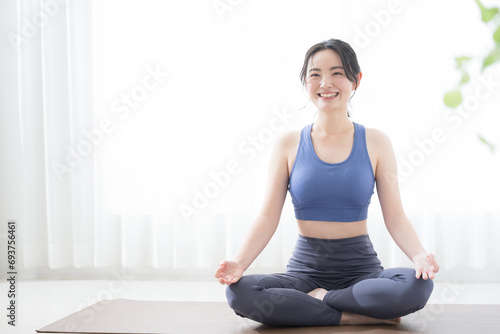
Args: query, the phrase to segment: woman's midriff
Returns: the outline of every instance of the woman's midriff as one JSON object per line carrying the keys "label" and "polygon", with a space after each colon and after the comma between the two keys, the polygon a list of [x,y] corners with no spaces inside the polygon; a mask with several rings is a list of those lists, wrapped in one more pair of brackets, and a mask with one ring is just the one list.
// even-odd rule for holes
{"label": "woman's midriff", "polygon": [[308,237],[327,239],[338,239],[354,237],[361,235],[368,234],[366,220],[354,222],[341,222],[319,221],[297,220],[299,230],[301,235]]}

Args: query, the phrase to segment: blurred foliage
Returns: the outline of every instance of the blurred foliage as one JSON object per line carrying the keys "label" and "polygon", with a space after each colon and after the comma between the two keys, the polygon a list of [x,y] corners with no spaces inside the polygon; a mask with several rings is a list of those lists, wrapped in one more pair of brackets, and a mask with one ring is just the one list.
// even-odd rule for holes
{"label": "blurred foliage", "polygon": [[454,108],[458,107],[462,102],[462,96],[461,91],[457,89],[449,92],[444,95],[444,101],[447,106]]}
{"label": "blurred foliage", "polygon": [[499,9],[496,7],[488,9],[478,0],[476,0],[476,2],[481,12],[481,17],[482,21],[486,23],[490,21],[492,19],[499,13]]}
{"label": "blurred foliage", "polygon": [[[492,38],[494,42],[492,49],[483,57],[482,62],[481,73],[486,68],[499,61],[500,61],[500,11],[498,7],[487,8],[482,4],[480,0],[475,0],[476,3],[480,11],[481,19],[492,31]],[[462,91],[462,86],[466,84],[470,81],[470,76],[467,70],[467,65],[473,58],[466,56],[455,57],[455,63],[457,71],[461,74],[460,80],[457,84],[456,87],[446,93],[443,97],[444,104],[451,108],[457,108],[463,102]],[[496,147],[481,135],[479,135],[480,142],[488,146],[493,153]]]}
{"label": "blurred foliage", "polygon": [[480,141],[484,144],[489,147],[492,152],[494,152],[495,148],[494,145],[493,145],[482,136],[480,135],[478,135]]}

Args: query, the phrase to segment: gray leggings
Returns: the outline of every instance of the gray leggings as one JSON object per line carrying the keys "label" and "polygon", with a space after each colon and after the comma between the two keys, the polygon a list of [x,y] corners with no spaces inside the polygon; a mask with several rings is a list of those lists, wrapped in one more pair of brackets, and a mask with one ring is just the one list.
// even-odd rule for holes
{"label": "gray leggings", "polygon": [[[433,280],[415,279],[415,270],[411,268],[394,268],[384,270],[379,260],[368,235],[342,239],[319,239],[299,235],[295,248],[287,266],[286,272],[263,275],[245,275],[236,283],[229,285],[226,289],[226,295],[229,305],[236,314],[272,326],[326,326],[339,324],[342,312],[354,313],[381,319],[389,319],[403,316],[421,309],[425,306],[433,289]],[[323,301],[306,294],[317,288],[323,288],[328,291]]]}

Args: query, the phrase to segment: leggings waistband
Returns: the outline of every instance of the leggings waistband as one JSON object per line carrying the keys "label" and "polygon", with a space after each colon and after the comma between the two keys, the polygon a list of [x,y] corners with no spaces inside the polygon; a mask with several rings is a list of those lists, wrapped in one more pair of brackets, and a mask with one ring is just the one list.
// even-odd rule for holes
{"label": "leggings waistband", "polygon": [[299,234],[298,239],[287,267],[287,271],[293,271],[307,273],[339,274],[342,273],[349,274],[347,273],[360,270],[363,272],[374,272],[382,270],[381,263],[378,258],[368,234],[348,238],[336,239],[323,239],[303,236]]}
{"label": "leggings waistband", "polygon": [[364,240],[370,239],[368,234],[365,234],[357,236],[345,238],[333,239],[327,239],[319,238],[304,236],[300,234],[299,233],[298,238],[300,240],[308,241],[312,243],[321,243],[325,244],[326,243],[330,244],[343,243],[347,244],[352,243],[356,243],[360,242]]}

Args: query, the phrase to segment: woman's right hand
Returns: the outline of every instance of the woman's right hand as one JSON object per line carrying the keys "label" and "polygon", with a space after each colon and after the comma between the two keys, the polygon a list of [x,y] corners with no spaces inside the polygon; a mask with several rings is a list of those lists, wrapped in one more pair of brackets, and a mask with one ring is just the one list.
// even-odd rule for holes
{"label": "woman's right hand", "polygon": [[224,285],[225,284],[229,285],[238,281],[242,276],[245,269],[242,265],[237,262],[233,261],[222,261],[214,276],[218,279],[220,284]]}

